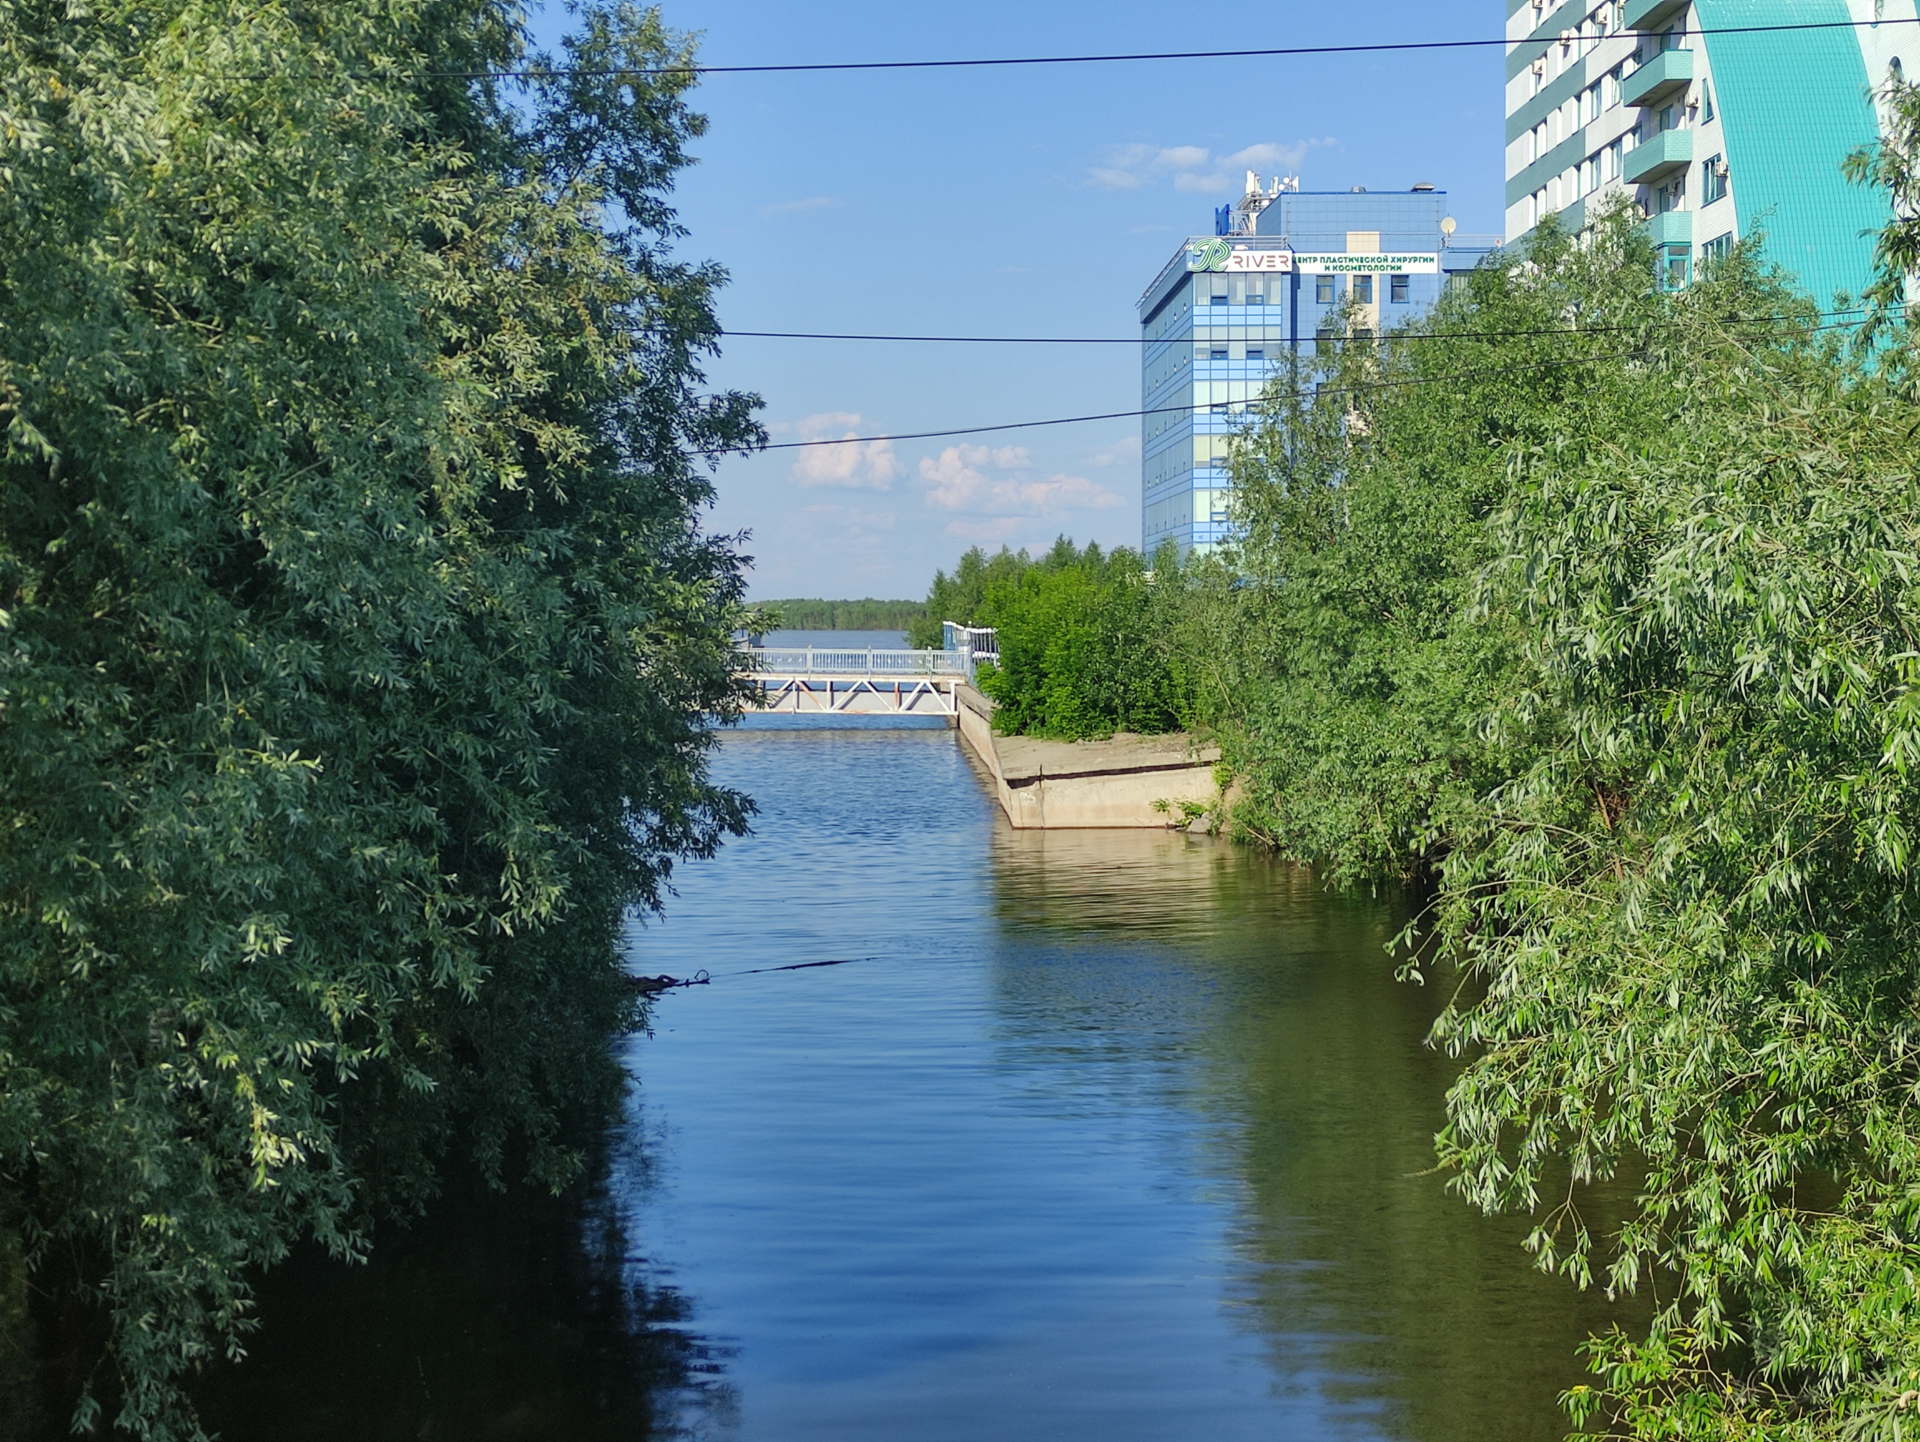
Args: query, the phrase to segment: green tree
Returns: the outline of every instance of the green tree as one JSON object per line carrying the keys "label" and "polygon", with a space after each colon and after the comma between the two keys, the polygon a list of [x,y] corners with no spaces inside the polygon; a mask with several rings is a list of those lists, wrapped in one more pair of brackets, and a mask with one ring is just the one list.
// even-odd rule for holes
{"label": "green tree", "polygon": [[[1484,820],[1449,857],[1441,903],[1443,928],[1476,978],[1436,1027],[1438,1039],[1472,1060],[1451,1094],[1441,1152],[1477,1205],[1534,1211],[1540,1261],[1573,1277],[1653,1290],[1661,1306],[1648,1338],[1605,1338],[1594,1353],[1604,1386],[1573,1400],[1623,1435],[1650,1438],[1837,1438],[1909,1436],[1920,1366],[1920,1251],[1913,1236],[1920,1185],[1913,852],[1920,802],[1913,780],[1920,616],[1916,603],[1915,410],[1832,339],[1757,338],[1688,303],[1665,363],[1643,372],[1642,397],[1665,424],[1637,448],[1540,447],[1498,523],[1502,558],[1486,585],[1525,618],[1534,686],[1503,698],[1492,724],[1531,741],[1531,762],[1490,794]],[[1586,1184],[1617,1175],[1636,1180],[1637,1209],[1615,1236],[1594,1237],[1580,1214]]]}
{"label": "green tree", "polygon": [[[1679,308],[1678,350],[1643,375],[1643,397],[1664,424],[1636,449],[1543,447],[1522,458],[1484,594],[1524,619],[1536,686],[1503,699],[1493,724],[1535,738],[1533,760],[1490,796],[1483,826],[1448,859],[1442,925],[1476,979],[1442,1019],[1438,1037],[1472,1060],[1452,1093],[1441,1152],[1477,1204],[1534,1210],[1541,1261],[1572,1275],[1652,1288],[1662,1307],[1647,1338],[1604,1337],[1593,1350],[1601,1386],[1574,1395],[1576,1413],[1616,1435],[1652,1439],[1844,1439],[1912,1437],[1920,1410],[1920,1065],[1914,900],[1920,537],[1910,326],[1902,305],[1917,250],[1912,206],[1920,95],[1894,84],[1887,141],[1850,168],[1892,190],[1897,217],[1880,243],[1874,335],[1854,348],[1812,333],[1762,339],[1695,305]],[[1638,1211],[1614,1237],[1591,1236],[1578,1207],[1587,1181],[1623,1173],[1637,1180]]]}
{"label": "green tree", "polygon": [[918,624],[924,613],[923,602],[866,598],[855,600],[809,599],[780,600],[757,603],[761,609],[774,615],[780,627],[804,630],[905,630]]}
{"label": "green tree", "polygon": [[[1546,223],[1526,254],[1485,265],[1406,330],[1297,362],[1276,383],[1228,460],[1241,539],[1232,562],[1243,574],[1236,634],[1223,637],[1231,698],[1217,704],[1220,737],[1243,782],[1240,829],[1348,884],[1408,881],[1426,874],[1514,762],[1478,724],[1521,666],[1513,618],[1472,608],[1475,576],[1497,553],[1488,520],[1511,493],[1514,458],[1542,445],[1632,446],[1659,421],[1640,399],[1639,358],[1673,303],[1652,290],[1653,251],[1620,214],[1584,249]],[[1717,299],[1768,313],[1772,294]]]}
{"label": "green tree", "polygon": [[[461,1137],[489,1175],[561,1186],[578,1168],[561,1122],[600,1114],[621,1084],[605,1041],[637,1016],[618,961],[623,913],[658,903],[674,857],[701,855],[744,826],[748,802],[707,780],[708,718],[738,714],[728,635],[742,614],[741,556],[697,524],[712,491],[698,460],[759,442],[750,396],[702,394],[699,357],[714,346],[716,269],[674,262],[668,187],[702,121],[684,105],[690,45],[626,4],[586,10],[562,66],[528,52],[511,8],[486,1],[234,5],[224,0],[108,0],[82,9],[30,0],[0,9],[0,406],[8,421],[0,493],[0,1223],[20,1239],[42,1290],[67,1291],[98,1311],[108,1340],[75,1405],[150,1438],[198,1431],[173,1382],[211,1347],[238,1348],[248,1325],[249,1276],[302,1235],[355,1255],[361,1218],[431,1193],[435,1159]],[[515,66],[543,74],[516,98],[475,74]]]}
{"label": "green tree", "polygon": [[1080,552],[1064,536],[1041,561],[986,579],[977,616],[998,632],[999,663],[981,669],[980,686],[995,702],[995,727],[1007,733],[1074,739],[1109,736],[1118,731],[1164,733],[1181,729],[1193,715],[1192,689],[1183,658],[1167,644],[1183,596],[1183,576],[1175,552],[1166,547],[1150,573],[1139,553],[1123,547],[1104,554],[1093,542]]}
{"label": "green tree", "polygon": [[991,557],[977,545],[962,555],[952,576],[938,570],[921,615],[908,628],[908,645],[921,648],[940,648],[944,643],[944,624],[950,621],[969,626],[987,625],[982,616],[989,585],[1016,578],[1033,564],[1025,551],[1014,551],[1004,547]]}
{"label": "green tree", "polygon": [[[1598,1386],[1570,1396],[1578,1419],[1610,1436],[1667,1440],[1910,1437],[1920,1410],[1920,1061],[1913,863],[1920,516],[1908,329],[1898,308],[1911,242],[1884,242],[1880,342],[1856,347],[1742,248],[1679,295],[1654,290],[1650,255],[1621,218],[1576,250],[1550,231],[1443,302],[1425,328],[1457,339],[1351,348],[1300,397],[1281,395],[1234,461],[1247,530],[1244,644],[1225,722],[1251,792],[1245,815],[1256,833],[1350,882],[1439,871],[1428,930],[1466,974],[1433,1034],[1466,1064],[1450,1095],[1440,1157],[1476,1206],[1532,1214],[1537,1260],[1572,1279],[1651,1295],[1651,1331],[1594,1342]],[[1899,94],[1901,124],[1873,165],[1902,175],[1920,139],[1920,103]],[[1599,1232],[1590,1220],[1589,1187],[1626,1182],[1635,1198],[1623,1225]]]}

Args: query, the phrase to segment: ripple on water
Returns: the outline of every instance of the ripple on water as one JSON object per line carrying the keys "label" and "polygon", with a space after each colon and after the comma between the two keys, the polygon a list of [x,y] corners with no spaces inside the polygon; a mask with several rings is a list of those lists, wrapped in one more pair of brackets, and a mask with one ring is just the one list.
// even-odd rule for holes
{"label": "ripple on water", "polygon": [[[647,972],[709,969],[715,984],[662,999],[653,1037],[634,1040],[632,1125],[655,1164],[629,1194],[635,1275],[680,1287],[693,1301],[693,1327],[730,1348],[728,1433],[757,1438],[1553,1437],[1565,1430],[1554,1397],[1580,1376],[1574,1345],[1605,1317],[1594,1302],[1529,1271],[1514,1227],[1475,1218],[1426,1175],[1448,1069],[1421,1045],[1433,996],[1394,983],[1382,947],[1401,922],[1393,904],[1328,896],[1301,871],[1210,840],[1165,833],[1013,833],[950,732],[765,724],[726,737],[718,771],[761,804],[754,836],[684,873],[666,919],[635,930],[636,963]],[[771,973],[761,968],[846,958],[848,965]]]}
{"label": "ripple on water", "polygon": [[778,1442],[1328,1438],[1527,1442],[1563,1432],[1555,1395],[1580,1377],[1574,1346],[1608,1317],[1597,1301],[1529,1271],[1515,1223],[1475,1217],[1426,1175],[1449,1068],[1420,1044],[1438,992],[1394,984],[1382,947],[1402,919],[1392,903],[1327,895],[1305,873],[1221,843],[1164,833],[1012,833],[951,732],[760,718],[723,738],[716,769],[760,803],[755,834],[680,872],[665,919],[632,928],[635,967],[715,979],[659,999],[653,1034],[624,1044],[636,1087],[596,1189],[562,1204],[498,1197],[456,1176],[428,1225],[381,1238],[372,1268],[343,1269],[309,1253],[269,1278],[248,1365],[213,1368],[199,1389],[212,1425],[251,1438],[737,1437]]}

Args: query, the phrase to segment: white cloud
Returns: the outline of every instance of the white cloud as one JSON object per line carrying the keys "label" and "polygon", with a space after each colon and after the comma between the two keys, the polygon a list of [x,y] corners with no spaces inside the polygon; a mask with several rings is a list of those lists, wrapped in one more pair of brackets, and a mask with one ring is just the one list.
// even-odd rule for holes
{"label": "white cloud", "polygon": [[1260,142],[1229,154],[1215,155],[1209,148],[1189,145],[1164,147],[1136,144],[1108,147],[1098,164],[1088,169],[1089,183],[1106,189],[1134,191],[1170,175],[1176,191],[1200,193],[1238,192],[1249,169],[1267,175],[1296,171],[1310,150],[1334,145],[1337,141],[1329,137],[1303,140],[1287,145]]}
{"label": "white cloud", "polygon": [[1118,465],[1139,465],[1140,441],[1138,435],[1119,437],[1101,450],[1087,457],[1085,463],[1094,468],[1106,468]]}
{"label": "white cloud", "polygon": [[844,433],[844,439],[827,444],[812,444],[798,451],[791,473],[801,487],[890,490],[893,480],[904,472],[890,440],[883,438],[858,440],[863,417],[858,413],[835,412],[810,416],[797,423],[795,428],[803,442],[829,442],[836,431]]}
{"label": "white cloud", "polygon": [[1059,473],[1035,480],[1030,474],[1031,459],[1025,447],[993,447],[961,445],[944,448],[938,458],[924,458],[918,463],[922,479],[927,482],[926,504],[935,509],[1008,520],[1014,517],[1055,517],[1072,510],[1105,509],[1125,505],[1124,498],[1084,477]]}

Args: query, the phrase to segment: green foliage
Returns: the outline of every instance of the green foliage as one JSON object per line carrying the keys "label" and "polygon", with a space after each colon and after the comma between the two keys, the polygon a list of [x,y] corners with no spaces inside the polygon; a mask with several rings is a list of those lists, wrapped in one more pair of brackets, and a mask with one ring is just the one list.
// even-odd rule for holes
{"label": "green foliage", "polygon": [[[1903,325],[1912,277],[1920,273],[1920,170],[1914,166],[1920,143],[1920,88],[1894,73],[1873,97],[1886,120],[1880,140],[1849,153],[1842,165],[1846,175],[1855,182],[1887,190],[1894,216],[1876,238],[1874,256],[1876,275],[1863,297],[1872,312],[1862,334],[1871,343],[1889,325],[1900,331],[1902,340],[1911,341],[1909,329]],[[1884,355],[1898,374],[1910,371],[1911,345],[1901,345]]]}
{"label": "green foliage", "polygon": [[991,558],[977,545],[963,554],[952,576],[938,570],[920,617],[908,628],[908,644],[918,648],[940,648],[944,643],[944,624],[949,621],[968,626],[982,626],[988,586],[1018,579],[1033,563],[1026,553],[1003,548]]}
{"label": "green foliage", "polygon": [[[1814,311],[1739,251],[1682,294],[1656,293],[1646,247],[1618,220],[1581,249],[1543,233],[1525,258],[1485,268],[1422,324],[1483,339],[1352,347],[1300,399],[1280,394],[1232,461],[1246,533],[1237,643],[1214,626],[1225,685],[1201,691],[1239,769],[1248,830],[1348,882],[1431,874],[1438,888],[1426,926],[1467,976],[1433,1033],[1463,1064],[1438,1146],[1460,1192],[1479,1207],[1532,1213],[1538,1263],[1579,1282],[1654,1296],[1651,1332],[1595,1339],[1596,1385],[1567,1398],[1578,1422],[1608,1436],[1654,1439],[1888,1439],[1920,1432],[1920,949],[1913,898],[1920,753],[1920,411],[1908,388],[1905,321],[1882,312],[1900,346],[1860,349],[1820,328]],[[1617,1230],[1593,1226],[1593,1188],[1612,1185],[1633,1198]],[[1905,252],[1882,246],[1890,278]]]}
{"label": "green foliage", "polygon": [[1183,592],[1179,564],[1169,548],[1150,574],[1138,552],[1122,547],[1104,555],[1094,543],[1077,552],[1064,536],[1042,560],[993,574],[989,564],[977,618],[998,631],[999,664],[981,668],[980,688],[996,702],[994,726],[1005,733],[1076,739],[1110,736],[1117,731],[1163,733],[1181,729],[1192,713],[1192,686],[1182,657],[1167,644],[1170,618],[1179,609]]}
{"label": "green foliage", "polygon": [[[1534,686],[1501,699],[1494,729],[1527,740],[1532,759],[1490,795],[1483,819],[1448,859],[1440,919],[1479,983],[1442,1016],[1436,1037],[1472,1061],[1451,1093],[1441,1153],[1477,1205],[1534,1210],[1541,1264],[1575,1277],[1654,1288],[1663,1307],[1648,1339],[1604,1338],[1594,1353],[1606,1387],[1575,1399],[1631,1436],[1813,1438],[1910,1435],[1920,1371],[1920,1254],[1913,1234],[1920,1187],[1920,982],[1914,902],[1920,546],[1915,409],[1828,341],[1756,340],[1687,305],[1667,363],[1643,372],[1644,396],[1665,424],[1636,448],[1541,446],[1518,458],[1521,484],[1495,524],[1501,551],[1485,596],[1525,620]],[[1579,1212],[1589,1182],[1632,1174],[1638,1208],[1615,1237],[1592,1237]]]}
{"label": "green foliage", "polygon": [[[1519,674],[1518,633],[1510,618],[1471,610],[1474,577],[1496,552],[1486,519],[1510,494],[1513,457],[1542,446],[1599,443],[1628,448],[1663,422],[1642,396],[1643,355],[1675,302],[1652,291],[1653,252],[1622,215],[1587,249],[1543,225],[1526,262],[1511,257],[1478,270],[1416,325],[1381,342],[1347,344],[1333,360],[1301,361],[1275,384],[1257,422],[1229,457],[1247,586],[1241,596],[1230,702],[1220,716],[1222,739],[1246,784],[1238,819],[1243,830],[1350,883],[1409,880],[1426,871],[1512,762],[1477,722]],[[1707,304],[1767,312],[1786,301],[1730,268]]]}
{"label": "green foliage", "polygon": [[[925,611],[925,603],[907,600],[898,601],[865,598],[858,600],[791,599],[759,603],[761,608],[776,615],[780,627],[804,630],[891,630],[906,631],[920,623]],[[937,648],[941,642],[937,633],[932,645]]]}
{"label": "green foliage", "polygon": [[696,524],[711,488],[696,460],[759,442],[748,396],[700,394],[719,271],[673,262],[666,189],[704,123],[683,106],[689,45],[626,4],[587,11],[568,58],[581,72],[537,83],[515,104],[461,74],[528,61],[512,10],[488,1],[231,5],[222,0],[108,1],[84,9],[36,1],[0,5],[0,412],[0,809],[0,1212],[48,1286],[67,1278],[104,1318],[108,1355],[77,1404],[147,1438],[196,1433],[173,1381],[216,1346],[237,1349],[249,1323],[249,1276],[305,1234],[352,1255],[358,1218],[430,1194],[436,1157],[460,1138],[489,1176],[561,1186],[578,1168],[560,1123],[597,1117],[621,1084],[604,1043],[638,1017],[617,953],[624,911],[658,904],[674,857],[704,854],[745,824],[747,802],[707,781],[708,717],[738,714],[728,635],[742,615],[741,557]]}

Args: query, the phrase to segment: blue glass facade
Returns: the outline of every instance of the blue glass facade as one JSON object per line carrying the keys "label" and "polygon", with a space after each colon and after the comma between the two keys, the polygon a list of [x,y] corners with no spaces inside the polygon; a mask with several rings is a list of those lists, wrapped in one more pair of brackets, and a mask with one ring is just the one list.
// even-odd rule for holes
{"label": "blue glass facade", "polygon": [[[1444,192],[1421,190],[1397,193],[1284,191],[1270,199],[1249,234],[1194,238],[1171,258],[1139,303],[1142,327],[1142,545],[1149,555],[1170,540],[1183,552],[1209,549],[1230,538],[1232,509],[1225,461],[1231,435],[1246,422],[1248,407],[1294,351],[1310,359],[1340,307],[1352,299],[1355,328],[1391,329],[1430,307],[1451,275],[1473,269],[1490,247],[1450,247],[1442,226],[1447,207]],[[1374,268],[1365,273],[1341,273],[1347,265]],[[1408,259],[1406,269],[1391,269],[1395,256]]]}

